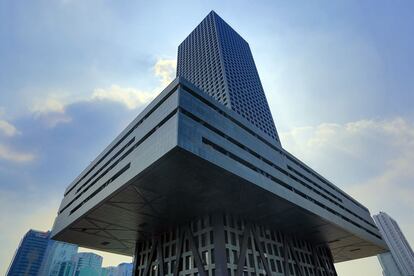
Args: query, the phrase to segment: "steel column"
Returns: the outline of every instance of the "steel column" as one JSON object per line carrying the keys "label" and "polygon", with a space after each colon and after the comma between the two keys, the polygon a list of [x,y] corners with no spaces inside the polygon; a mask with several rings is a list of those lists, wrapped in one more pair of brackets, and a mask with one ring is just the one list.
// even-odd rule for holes
{"label": "steel column", "polygon": [[226,253],[224,231],[224,214],[217,213],[212,215],[212,221],[214,245],[214,253],[215,267],[216,275],[228,276],[227,264],[226,257]]}
{"label": "steel column", "polygon": [[246,222],[244,226],[244,230],[243,234],[241,247],[239,257],[238,268],[237,266],[236,276],[242,276],[244,268],[245,261],[247,252],[248,243],[248,239],[250,235],[250,230],[251,226],[249,222]]}
{"label": "steel column", "polygon": [[255,228],[255,226],[254,225],[251,229],[252,235],[253,233],[254,240],[256,244],[261,259],[266,273],[267,275],[271,275],[271,271],[270,270],[269,265],[266,258],[264,254],[264,251],[260,242],[260,240]]}
{"label": "steel column", "polygon": [[190,247],[193,255],[194,261],[197,267],[198,271],[198,275],[202,276],[206,276],[205,269],[204,271],[204,266],[201,259],[198,249],[195,242],[194,236],[192,232],[191,227],[192,226],[188,225],[186,227],[186,232]]}

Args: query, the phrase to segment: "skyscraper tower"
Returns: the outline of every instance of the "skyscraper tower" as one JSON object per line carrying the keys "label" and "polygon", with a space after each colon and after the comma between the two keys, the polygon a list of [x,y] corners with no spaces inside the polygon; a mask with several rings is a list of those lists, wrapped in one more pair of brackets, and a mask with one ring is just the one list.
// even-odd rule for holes
{"label": "skyscraper tower", "polygon": [[76,254],[74,259],[75,263],[74,268],[74,274],[75,276],[80,275],[99,275],[101,274],[102,264],[103,258],[99,255],[89,252],[81,252],[83,253],[78,253]]}
{"label": "skyscraper tower", "polygon": [[385,253],[378,255],[378,257],[383,268],[384,276],[398,276],[395,271],[394,264],[396,265],[399,271],[400,275],[406,276],[410,276],[414,275],[414,253],[396,221],[383,211],[373,217],[376,223],[384,240],[390,249],[390,253]]}
{"label": "skyscraper tower", "polygon": [[387,248],[367,208],[282,148],[276,131],[248,44],[232,28],[212,11],[179,47],[177,78],[162,91],[133,121],[66,189],[53,229],[53,238],[104,251],[134,256],[134,274],[139,276],[160,275],[238,276],[245,275],[302,275],[336,276],[334,263],[385,253]]}
{"label": "skyscraper tower", "polygon": [[229,108],[235,111],[273,139],[280,143],[276,129],[253,58],[250,48],[248,43],[219,16],[212,10],[208,15],[190,34],[178,47],[177,77],[182,76],[208,94]]}
{"label": "skyscraper tower", "polygon": [[48,245],[50,234],[50,232],[42,232],[34,230],[29,230],[23,238],[17,250],[9,268],[6,276],[19,276],[23,275],[30,276],[38,276],[44,257]]}
{"label": "skyscraper tower", "polygon": [[73,260],[74,256],[76,255],[78,250],[78,246],[76,245],[56,241],[50,240],[47,248],[39,275],[42,276],[60,276],[60,272],[62,263],[66,265]]}

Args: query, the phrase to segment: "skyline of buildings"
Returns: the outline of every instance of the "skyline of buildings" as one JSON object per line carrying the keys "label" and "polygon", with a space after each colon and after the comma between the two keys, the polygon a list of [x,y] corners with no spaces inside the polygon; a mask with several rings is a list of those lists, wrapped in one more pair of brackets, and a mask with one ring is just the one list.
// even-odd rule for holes
{"label": "skyline of buildings", "polygon": [[117,266],[107,267],[102,267],[102,256],[89,252],[78,252],[78,247],[77,245],[56,241],[50,239],[50,231],[44,232],[30,229],[25,235],[16,250],[15,255],[11,261],[6,275],[9,276],[97,276],[132,276],[132,263],[121,263]]}
{"label": "skyline of buildings", "polygon": [[378,258],[383,269],[383,276],[414,276],[414,253],[410,245],[401,230],[397,222],[385,212],[381,212],[378,214],[373,216],[383,238],[391,251],[378,255]]}
{"label": "skyline of buildings", "polygon": [[[102,262],[102,257],[94,253],[85,252],[77,253],[78,246],[76,245],[51,240],[49,231],[43,231],[29,230],[22,239],[10,264],[8,273],[5,275],[20,275],[23,273],[26,275],[51,276],[80,276],[84,275],[91,276],[97,275],[102,276],[128,276],[132,275],[133,263],[121,263],[117,266],[100,267],[100,272],[97,273],[98,264]],[[390,249],[390,251],[378,255],[378,260],[383,270],[383,276],[412,276],[414,274],[411,266],[414,260],[414,255],[410,245],[401,230],[397,222],[385,212],[381,212],[373,217],[375,222],[379,228],[381,233]],[[32,264],[21,260],[24,251],[28,255],[36,255],[38,254],[28,253],[28,249],[41,249],[38,256],[42,255],[41,251],[45,251],[40,267],[38,259]],[[76,266],[74,258],[78,254],[76,258],[80,266],[77,273],[74,270]],[[82,269],[82,267],[87,267],[87,264],[92,264],[92,268]],[[46,249],[40,244],[47,244]],[[15,272],[11,271],[14,264],[14,268]],[[33,243],[37,245],[32,247]]]}

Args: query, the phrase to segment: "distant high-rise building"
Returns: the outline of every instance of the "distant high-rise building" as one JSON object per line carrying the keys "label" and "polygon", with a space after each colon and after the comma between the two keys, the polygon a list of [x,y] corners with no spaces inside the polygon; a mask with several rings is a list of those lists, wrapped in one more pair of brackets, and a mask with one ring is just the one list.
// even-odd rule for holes
{"label": "distant high-rise building", "polygon": [[396,221],[384,212],[380,212],[378,215],[374,215],[374,220],[376,223],[384,240],[388,246],[391,254],[387,253],[379,254],[378,257],[383,268],[383,272],[384,276],[398,276],[395,267],[396,266],[400,274],[398,275],[409,276],[414,275],[414,253],[402,232]]}
{"label": "distant high-rise building", "polygon": [[99,276],[101,273],[102,264],[103,258],[100,256],[96,254],[88,252],[84,252],[82,253],[78,253],[75,257],[75,267],[74,276]]}
{"label": "distant high-rise building", "polygon": [[51,240],[50,239],[47,249],[42,266],[40,275],[45,276],[59,276],[62,262],[64,264],[64,268],[68,266],[68,263],[73,262],[78,250],[78,246],[72,244]]}
{"label": "distant high-rise building", "polygon": [[74,262],[73,260],[71,261],[67,261],[60,263],[59,267],[59,271],[57,275],[60,276],[73,276],[74,272]]}
{"label": "distant high-rise building", "polygon": [[117,267],[113,266],[109,266],[111,267],[103,267],[101,271],[101,276],[117,276]]}
{"label": "distant high-rise building", "polygon": [[24,237],[21,242],[17,250],[7,273],[7,276],[38,276],[47,247],[49,242],[50,232],[42,232],[34,230],[29,230]]}
{"label": "distant high-rise building", "polygon": [[111,266],[102,268],[101,276],[130,276],[132,275],[133,265],[132,263],[120,263],[117,267]]}
{"label": "distant high-rise building", "polygon": [[217,100],[229,108],[235,111],[273,139],[280,143],[274,122],[265,95],[254,61],[249,45],[240,35],[213,11],[191,32],[191,33],[179,46],[178,50],[177,77],[181,76],[188,80]]}
{"label": "distant high-rise building", "polygon": [[392,252],[386,252],[381,254],[380,254],[377,256],[383,270],[382,272],[383,276],[403,276],[403,275],[393,257],[391,253]]}
{"label": "distant high-rise building", "polygon": [[131,263],[120,263],[117,268],[117,272],[116,276],[131,276],[132,274],[133,264]]}

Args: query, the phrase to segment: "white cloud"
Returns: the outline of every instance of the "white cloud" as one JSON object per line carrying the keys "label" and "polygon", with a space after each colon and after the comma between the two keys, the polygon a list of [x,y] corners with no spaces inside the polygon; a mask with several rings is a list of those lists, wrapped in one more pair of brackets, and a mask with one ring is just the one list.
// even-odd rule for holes
{"label": "white cloud", "polygon": [[32,114],[44,124],[47,128],[52,128],[62,123],[67,123],[71,122],[71,118],[65,113],[66,106],[72,102],[74,102],[74,99],[71,99],[65,92],[59,93],[61,94],[52,93],[41,99],[36,100],[31,108]]}
{"label": "white cloud", "polygon": [[65,113],[45,113],[47,114],[43,114],[40,116],[39,117],[46,127],[51,128],[63,123],[68,123],[72,121],[72,118]]}
{"label": "white cloud", "polygon": [[176,59],[158,59],[153,68],[154,74],[160,81],[159,85],[152,90],[143,90],[130,87],[121,87],[118,85],[113,85],[107,89],[101,88],[95,89],[92,94],[91,100],[107,100],[121,103],[125,105],[128,109],[134,109],[140,106],[147,104],[175,78],[176,66]]}
{"label": "white cloud", "polygon": [[78,102],[85,101],[111,101],[120,103],[124,105],[129,109],[134,109],[150,102],[160,92],[175,78],[176,64],[176,59],[158,59],[153,68],[154,75],[159,81],[159,85],[153,89],[148,90],[144,90],[131,87],[125,87],[115,84],[112,85],[108,88],[96,88],[91,93],[86,95],[82,98],[73,98],[70,94],[63,91],[58,93],[54,92],[41,99],[37,99],[32,105],[30,109],[33,114],[38,117],[45,120],[49,127],[53,127],[60,123],[66,123],[71,121],[71,118],[64,114],[68,105]]}
{"label": "white cloud", "polygon": [[[410,243],[414,244],[414,223],[412,219],[412,213],[414,209],[414,172],[413,168],[414,160],[414,124],[402,118],[395,118],[388,120],[363,120],[341,124],[326,123],[315,126],[300,127],[280,134],[282,143],[286,149],[299,157],[331,180],[370,209],[372,214],[382,211],[386,212],[396,219]],[[380,269],[377,259],[373,257],[336,265],[339,275],[379,275]]]}
{"label": "white cloud", "polygon": [[[29,153],[21,152],[12,149],[8,146],[5,145],[1,143],[2,141],[0,140],[0,160],[13,161],[11,162],[22,163],[31,161],[34,159],[34,155]],[[13,137],[18,134],[20,134],[20,133],[15,126],[11,123],[5,120],[0,120],[0,135],[2,132],[5,136],[9,137]],[[2,113],[4,112],[0,112],[0,116]]]}
{"label": "white cloud", "polygon": [[154,72],[156,76],[160,78],[161,83],[160,84],[163,88],[169,84],[175,77],[176,73],[176,60],[174,59],[158,59],[158,60],[154,66]]}
{"label": "white cloud", "polygon": [[151,92],[143,91],[137,89],[131,88],[123,88],[117,85],[112,85],[110,88],[106,89],[99,88],[94,90],[91,99],[94,100],[107,100],[117,102],[124,104],[127,108],[132,109],[136,108],[151,101],[155,97],[155,93]]}
{"label": "white cloud", "polygon": [[8,122],[4,120],[0,120],[0,132],[3,132],[3,134],[10,137],[14,136],[19,133],[15,126]]}
{"label": "white cloud", "polygon": [[[411,214],[414,209],[414,172],[413,168],[414,160],[414,124],[402,118],[395,118],[388,120],[363,120],[341,124],[322,124],[314,126],[295,128],[288,132],[281,133],[281,140],[285,148],[305,161],[346,191],[367,206],[374,213],[381,211],[387,212],[399,222],[404,229],[414,229],[414,225]],[[414,244],[414,231],[405,232],[409,240]]]}
{"label": "white cloud", "polygon": [[35,157],[33,154],[29,153],[20,152],[13,150],[6,146],[0,144],[0,159],[7,160],[5,161],[10,161],[14,162],[21,163],[32,161]]}
{"label": "white cloud", "polygon": [[66,102],[60,97],[60,98],[52,94],[53,95],[48,95],[46,98],[40,99],[34,103],[33,107],[32,105],[31,111],[36,114],[40,114],[51,113],[51,112],[56,113],[64,113],[65,109]]}

